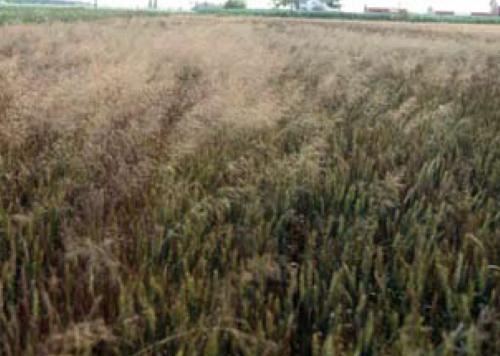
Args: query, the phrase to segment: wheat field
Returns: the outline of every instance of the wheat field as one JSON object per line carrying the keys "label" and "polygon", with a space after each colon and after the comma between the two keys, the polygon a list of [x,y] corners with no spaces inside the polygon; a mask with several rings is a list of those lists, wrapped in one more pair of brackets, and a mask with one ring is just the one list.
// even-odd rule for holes
{"label": "wheat field", "polygon": [[165,18],[126,18],[84,22],[0,26],[0,355],[492,355],[500,353],[500,46],[497,26],[400,24],[267,19],[172,16]]}

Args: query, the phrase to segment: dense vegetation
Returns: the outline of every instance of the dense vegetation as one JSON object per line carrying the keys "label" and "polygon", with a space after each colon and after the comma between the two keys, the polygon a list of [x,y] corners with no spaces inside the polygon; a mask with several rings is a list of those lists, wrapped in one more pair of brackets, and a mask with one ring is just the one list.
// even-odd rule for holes
{"label": "dense vegetation", "polygon": [[157,16],[164,17],[169,15],[169,12],[153,11],[140,11],[113,9],[100,9],[96,10],[89,7],[65,6],[32,6],[28,5],[18,6],[11,5],[5,6],[0,5],[0,25],[11,24],[36,23],[57,22],[67,22],[84,21],[123,17],[127,18],[143,16],[144,17],[153,17]]}
{"label": "dense vegetation", "polygon": [[79,6],[83,7],[84,6],[88,7],[90,4],[89,0],[87,2],[75,0],[3,0],[3,3],[7,5],[34,5],[32,6],[38,5],[42,6],[46,5],[55,6]]}
{"label": "dense vegetation", "polygon": [[500,67],[496,27],[482,26],[328,23],[246,19],[169,17],[162,19],[118,19],[89,23],[10,26],[0,27],[0,355],[87,354],[325,355],[498,354],[500,347]]}
{"label": "dense vegetation", "polygon": [[245,9],[246,7],[246,2],[241,0],[228,0],[224,3],[223,8],[226,9]]}
{"label": "dense vegetation", "polygon": [[309,18],[326,19],[352,20],[375,21],[421,22],[428,23],[453,23],[476,24],[500,24],[500,16],[442,16],[427,14],[406,13],[402,14],[378,13],[360,13],[316,11],[292,11],[285,9],[230,9],[208,8],[197,10],[197,12],[203,14],[213,14],[223,16],[248,16],[271,17]]}
{"label": "dense vegetation", "polygon": [[[376,21],[386,21],[428,23],[452,23],[475,24],[500,24],[500,17],[496,16],[441,16],[422,14],[374,14],[339,12],[311,11],[291,11],[285,8],[279,9],[246,9],[245,1],[230,0],[223,6],[216,5],[209,2],[199,2],[193,9],[193,13],[202,15],[268,17],[318,19]],[[158,10],[140,10],[94,9],[90,6],[77,7],[51,6],[35,6],[37,0],[30,3],[30,0],[25,1],[34,6],[3,6],[0,1],[0,24],[25,23],[38,23],[60,21],[66,22],[84,20],[95,20],[113,17],[124,17],[128,18],[137,16],[158,17],[167,16],[173,13],[180,13]],[[334,2],[326,2],[331,6],[335,6]]]}

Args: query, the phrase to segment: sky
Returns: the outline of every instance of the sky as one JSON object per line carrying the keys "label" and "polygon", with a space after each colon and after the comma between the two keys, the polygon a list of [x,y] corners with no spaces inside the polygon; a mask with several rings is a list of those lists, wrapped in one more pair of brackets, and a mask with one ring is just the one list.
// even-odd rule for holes
{"label": "sky", "polygon": [[[489,0],[341,0],[344,11],[360,12],[363,11],[365,5],[376,7],[402,7],[414,12],[426,12],[430,5],[436,10],[448,10],[466,14],[472,12],[489,11]],[[148,0],[98,0],[99,4],[103,6],[122,7],[143,8],[147,6]],[[159,8],[182,9],[190,9],[194,4],[196,0],[158,0]],[[271,6],[271,0],[247,0],[248,7],[253,8],[267,8]],[[207,2],[223,2],[223,0],[207,0]],[[198,2],[202,2],[206,0],[198,0]]]}

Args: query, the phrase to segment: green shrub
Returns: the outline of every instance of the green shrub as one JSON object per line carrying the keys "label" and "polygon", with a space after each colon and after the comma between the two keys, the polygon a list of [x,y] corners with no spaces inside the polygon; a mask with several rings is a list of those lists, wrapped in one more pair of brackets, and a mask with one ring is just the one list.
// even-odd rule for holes
{"label": "green shrub", "polygon": [[244,0],[227,0],[224,4],[223,8],[226,9],[244,9],[246,8],[246,4]]}

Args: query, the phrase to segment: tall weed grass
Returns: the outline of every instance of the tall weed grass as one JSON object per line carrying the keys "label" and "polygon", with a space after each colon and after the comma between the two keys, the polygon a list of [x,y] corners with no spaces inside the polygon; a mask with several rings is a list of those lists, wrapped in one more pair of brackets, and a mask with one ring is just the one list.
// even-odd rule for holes
{"label": "tall weed grass", "polygon": [[239,355],[436,354],[494,355],[500,351],[500,63],[494,34],[473,29],[462,31],[400,25],[348,24],[306,24],[272,21],[201,18],[129,19],[93,23],[0,27],[0,355],[83,354],[235,354]]}

